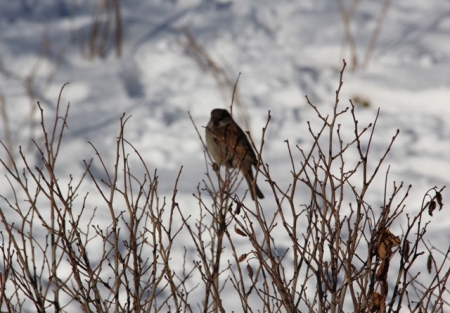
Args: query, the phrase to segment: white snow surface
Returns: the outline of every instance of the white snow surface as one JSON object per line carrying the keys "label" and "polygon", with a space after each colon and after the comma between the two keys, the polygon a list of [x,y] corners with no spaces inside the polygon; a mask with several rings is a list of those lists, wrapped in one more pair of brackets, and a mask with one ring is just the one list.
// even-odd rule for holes
{"label": "white snow surface", "polygon": [[[41,102],[46,118],[52,118],[61,86],[68,81],[62,95],[62,108],[70,101],[70,112],[57,173],[60,179],[79,178],[85,167],[83,161],[96,157],[92,143],[112,168],[121,114],[131,117],[126,124],[125,137],[142,155],[149,169],[158,171],[160,196],[170,199],[178,172],[183,167],[178,188],[178,201],[183,210],[193,210],[198,206],[193,194],[205,176],[204,149],[189,118],[188,111],[202,134],[212,108],[229,108],[232,94],[224,96],[212,75],[203,71],[186,52],[180,41],[185,41],[183,30],[188,28],[197,41],[217,63],[224,67],[233,81],[240,75],[237,89],[249,115],[251,135],[258,147],[269,110],[272,117],[265,139],[263,158],[271,167],[274,180],[286,188],[291,180],[291,168],[285,141],[307,147],[313,142],[306,125],[309,120],[316,129],[321,125],[314,110],[307,104],[305,95],[323,112],[331,112],[344,57],[348,64],[340,97],[340,108],[350,106],[349,100],[358,97],[369,101],[370,107],[356,107],[356,113],[361,127],[374,121],[379,107],[381,111],[372,145],[374,159],[382,155],[398,128],[400,133],[379,173],[379,179],[369,198],[382,205],[386,169],[390,166],[389,180],[413,185],[407,204],[414,212],[420,205],[424,194],[429,188],[449,185],[450,169],[450,0],[402,0],[392,1],[367,67],[352,71],[349,48],[345,41],[344,27],[335,1],[318,1],[182,0],[122,1],[123,49],[121,58],[116,58],[113,44],[109,43],[105,57],[89,59],[83,55],[80,41],[88,36],[94,1],[39,0],[30,4],[26,1],[0,1],[0,90],[8,115],[16,156],[19,144],[39,166],[30,137],[42,144],[36,100]],[[358,56],[362,62],[384,1],[362,1],[352,21]],[[446,251],[450,238],[446,207],[437,216],[431,234]],[[34,72],[32,100],[19,80],[26,77]],[[261,203],[271,210],[270,186],[261,179],[258,184],[267,197]],[[343,135],[350,139],[354,130],[343,121]],[[87,180],[80,190],[80,195],[94,188]],[[102,202],[93,194],[88,200],[93,207]],[[450,192],[445,188],[443,199],[445,205],[450,204]],[[1,192],[8,194],[8,183],[3,175]],[[238,303],[226,302],[230,310],[239,310]],[[6,136],[4,127],[0,127],[2,141]],[[399,236],[403,225],[395,225]],[[238,193],[242,196],[245,191],[243,184]]]}

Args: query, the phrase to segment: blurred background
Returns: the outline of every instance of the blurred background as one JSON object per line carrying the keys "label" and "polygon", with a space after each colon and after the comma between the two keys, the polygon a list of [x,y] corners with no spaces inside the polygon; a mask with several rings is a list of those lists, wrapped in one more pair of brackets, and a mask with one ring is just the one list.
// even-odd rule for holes
{"label": "blurred background", "polygon": [[107,155],[116,142],[121,114],[131,117],[126,126],[126,136],[144,156],[150,168],[157,168],[162,177],[169,178],[160,187],[170,192],[180,166],[184,166],[180,189],[189,196],[205,172],[204,149],[188,116],[189,111],[201,134],[214,107],[229,107],[236,82],[239,77],[234,102],[236,118],[244,129],[251,131],[256,144],[260,144],[261,132],[270,109],[272,117],[266,136],[264,155],[267,162],[283,167],[287,159],[285,140],[305,146],[310,142],[306,122],[314,119],[316,114],[307,104],[306,98],[326,111],[333,107],[343,58],[347,61],[341,98],[343,108],[351,98],[363,123],[373,121],[379,107],[381,112],[375,144],[382,151],[398,128],[401,134],[390,155],[393,179],[404,180],[416,184],[420,190],[447,184],[450,171],[450,2],[439,0],[377,0],[278,1],[174,0],[133,1],[129,0],[2,0],[0,4],[0,135],[3,143],[17,157],[18,147],[33,155],[33,145],[30,139],[40,140],[40,112],[36,103],[40,102],[45,119],[53,116],[60,90],[65,82],[61,104],[70,103],[69,121],[65,137],[61,171],[67,174],[84,170],[83,159],[90,159],[94,153],[88,142]]}

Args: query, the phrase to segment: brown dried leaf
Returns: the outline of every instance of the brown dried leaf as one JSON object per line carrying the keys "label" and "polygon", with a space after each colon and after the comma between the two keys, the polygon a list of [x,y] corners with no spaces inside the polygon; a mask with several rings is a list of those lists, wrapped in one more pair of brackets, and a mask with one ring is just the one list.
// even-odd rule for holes
{"label": "brown dried leaf", "polygon": [[399,246],[401,242],[400,238],[396,236],[389,231],[389,229],[384,229],[384,231],[378,236],[381,236],[381,240],[379,241],[377,249],[378,255],[381,259],[383,259],[390,258],[392,254],[392,248],[396,246]]}
{"label": "brown dried leaf", "polygon": [[402,255],[406,263],[407,261],[408,263],[410,248],[410,242],[407,240],[405,240],[404,245],[402,251]]}
{"label": "brown dried leaf", "polygon": [[[388,293],[388,289],[389,285],[387,281],[388,280],[385,280],[380,282],[380,293],[385,301],[386,298]],[[387,312],[384,310],[382,311],[380,312]],[[382,305],[384,303],[383,301]]]}
{"label": "brown dried leaf", "polygon": [[220,167],[217,163],[213,162],[215,163],[212,163],[212,167],[213,171],[217,172],[220,171]]}
{"label": "brown dried leaf", "polygon": [[437,191],[436,194],[436,199],[438,203],[440,208],[439,210],[441,210],[443,206],[442,198],[442,194],[441,193]]}
{"label": "brown dried leaf", "polygon": [[247,263],[247,268],[248,274],[251,279],[253,278],[253,271],[252,267],[248,264]]}
{"label": "brown dried leaf", "polygon": [[246,232],[244,232],[237,227],[237,225],[235,225],[234,230],[238,235],[245,237],[246,237],[248,236],[244,233]]}
{"label": "brown dried leaf", "polygon": [[427,264],[427,268],[430,275],[432,271],[433,258],[431,252],[428,257]]}
{"label": "brown dried leaf", "polygon": [[381,242],[378,247],[378,256],[382,259],[384,259],[389,258],[390,254],[390,252],[387,247],[385,243],[383,242]]}
{"label": "brown dried leaf", "polygon": [[387,240],[388,241],[390,246],[392,247],[397,246],[399,246],[401,242],[400,238],[397,236],[396,236],[389,231],[389,229],[385,229],[385,240]]}
{"label": "brown dried leaf", "polygon": [[381,300],[381,295],[379,293],[375,292],[372,295],[372,306],[371,311],[374,312],[379,312],[380,308]]}
{"label": "brown dried leaf", "polygon": [[242,262],[247,258],[248,254],[245,253],[241,255],[238,259],[239,264],[241,262]]}
{"label": "brown dried leaf", "polygon": [[430,216],[433,216],[433,212],[436,208],[436,203],[433,199],[433,201],[429,202],[428,207],[428,211]]}
{"label": "brown dried leaf", "polygon": [[389,267],[389,258],[385,258],[387,259],[383,259],[377,271],[376,276],[377,280],[382,281],[386,281]]}
{"label": "brown dried leaf", "polygon": [[241,211],[241,209],[243,205],[241,202],[237,202],[236,208],[234,213],[237,215],[239,215]]}

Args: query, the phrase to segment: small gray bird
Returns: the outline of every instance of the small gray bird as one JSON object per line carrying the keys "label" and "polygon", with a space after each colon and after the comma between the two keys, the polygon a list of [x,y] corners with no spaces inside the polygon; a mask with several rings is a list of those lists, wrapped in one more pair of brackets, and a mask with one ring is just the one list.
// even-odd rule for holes
{"label": "small gray bird", "polygon": [[257,166],[257,158],[246,135],[233,119],[228,111],[223,109],[215,109],[211,111],[211,118],[206,127],[206,143],[211,156],[220,165],[224,165],[227,167],[237,168],[241,171],[249,186],[253,201],[255,198],[255,193],[258,198],[263,199],[264,196],[254,180],[252,166]]}

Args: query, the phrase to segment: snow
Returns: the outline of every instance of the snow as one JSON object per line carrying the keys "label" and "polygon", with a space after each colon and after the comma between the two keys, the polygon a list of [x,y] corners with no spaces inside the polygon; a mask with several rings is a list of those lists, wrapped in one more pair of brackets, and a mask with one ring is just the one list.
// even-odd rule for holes
{"label": "snow", "polygon": [[[310,120],[314,129],[320,125],[315,112],[307,104],[305,95],[323,112],[332,112],[343,57],[350,63],[348,46],[344,44],[344,29],[335,1],[197,1],[122,1],[123,32],[123,56],[116,59],[113,45],[108,46],[106,57],[89,59],[83,55],[80,42],[88,35],[94,1],[62,1],[40,0],[31,7],[24,1],[3,1],[0,5],[0,91],[7,109],[16,153],[19,145],[25,147],[26,155],[36,155],[29,140],[30,135],[41,143],[38,109],[33,108],[35,101],[41,101],[47,119],[52,118],[61,86],[69,81],[62,94],[62,104],[70,103],[70,114],[57,174],[62,178],[71,175],[79,179],[84,169],[83,161],[96,157],[89,141],[95,146],[108,166],[112,168],[120,116],[130,117],[126,125],[126,138],[141,154],[151,172],[158,170],[160,195],[170,198],[179,170],[183,167],[178,189],[178,201],[188,207],[198,206],[192,195],[205,177],[204,149],[188,116],[189,111],[202,136],[212,108],[229,106],[232,94],[223,94],[212,75],[203,71],[185,51],[183,30],[187,27],[198,42],[218,64],[224,67],[233,83],[241,72],[237,91],[250,117],[252,137],[258,147],[269,110],[272,117],[266,136],[263,153],[265,162],[270,164],[275,180],[287,189],[290,166],[285,140],[306,147],[311,143],[306,122]],[[384,174],[390,164],[390,180],[414,185],[408,203],[418,208],[426,189],[449,185],[450,167],[450,2],[440,0],[393,0],[368,66],[354,71],[347,67],[340,99],[342,108],[350,105],[348,100],[358,96],[369,101],[369,108],[357,107],[360,128],[374,121],[378,107],[381,111],[372,148],[374,160],[383,153],[398,128],[400,133],[380,174],[379,186],[372,191],[371,198],[382,202]],[[362,62],[383,2],[363,1],[354,16],[352,29],[356,39],[358,58]],[[449,243],[448,220],[443,210],[432,233],[445,244]],[[22,82],[33,74],[31,100]],[[261,178],[258,183],[265,195],[270,195],[270,188]],[[342,133],[351,137],[353,129],[343,121]],[[445,189],[443,203],[450,204],[450,193]],[[83,185],[80,193],[92,189],[93,185]],[[99,202],[91,195],[92,206]],[[4,128],[0,127],[1,137],[5,138]],[[100,164],[93,162],[101,174]],[[270,203],[270,196],[262,204]],[[243,196],[244,186],[238,191]],[[2,186],[8,183],[2,177]]]}

